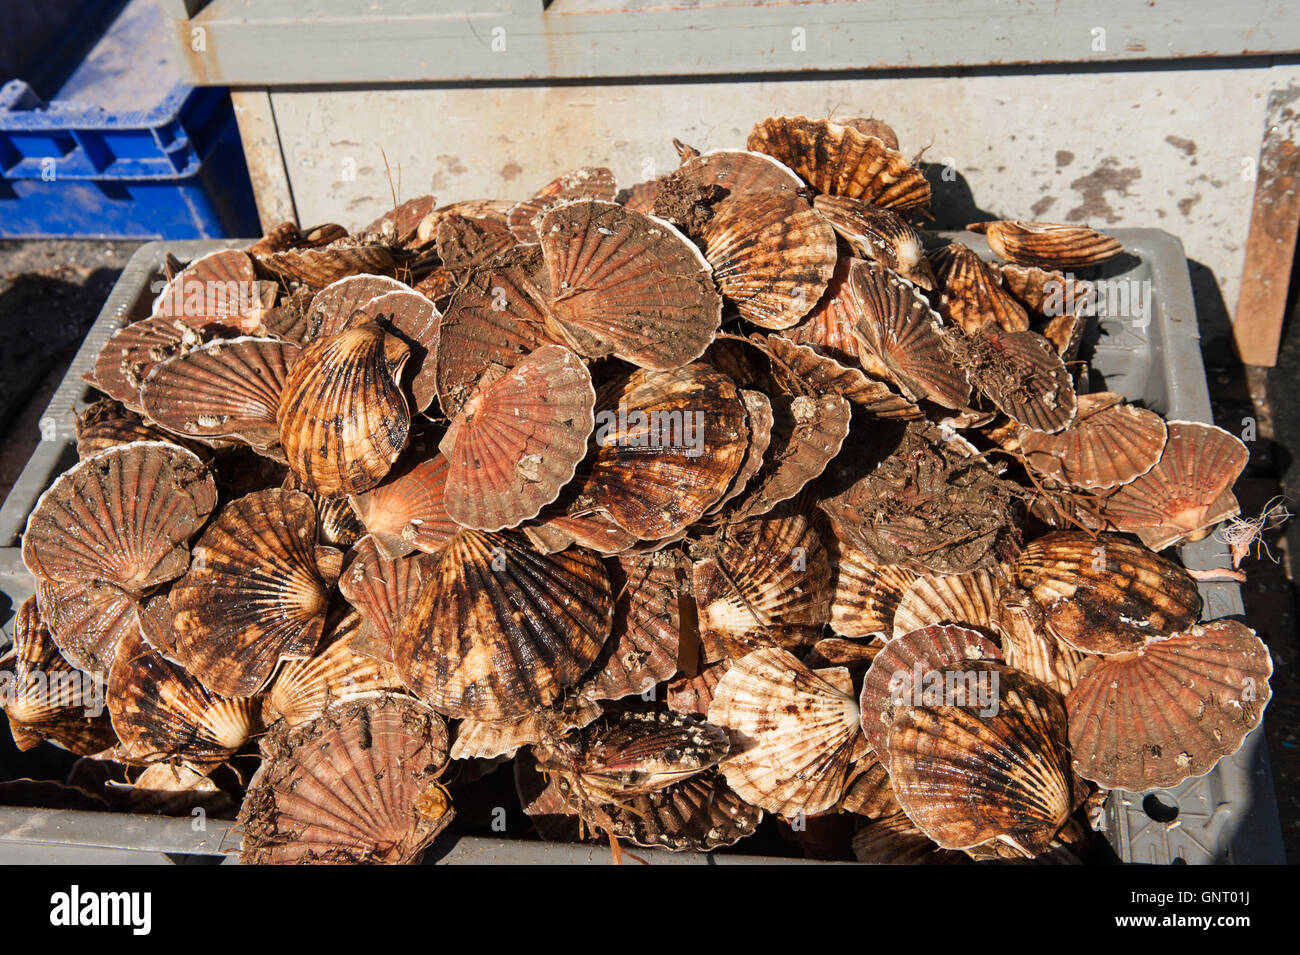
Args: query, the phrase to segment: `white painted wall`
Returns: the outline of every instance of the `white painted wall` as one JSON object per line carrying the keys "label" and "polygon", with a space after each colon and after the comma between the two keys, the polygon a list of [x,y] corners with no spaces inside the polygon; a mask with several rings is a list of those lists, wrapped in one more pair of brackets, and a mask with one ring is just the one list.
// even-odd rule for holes
{"label": "white painted wall", "polygon": [[[1250,68],[936,77],[497,87],[446,89],[274,92],[270,97],[299,220],[305,225],[334,220],[352,228],[371,220],[392,204],[381,148],[401,183],[401,199],[431,191],[442,201],[476,197],[523,198],[562,170],[579,165],[609,165],[625,186],[675,167],[674,135],[700,148],[741,147],[752,124],[769,114],[874,115],[893,123],[907,154],[926,148],[925,160],[951,164],[969,186],[976,206],[994,216],[1089,222],[1092,226],[1159,227],[1181,236],[1189,256],[1212,269],[1230,312],[1236,304],[1254,184],[1250,177],[1261,141],[1268,92],[1300,81],[1300,66]],[[959,202],[941,197],[940,218],[967,217]]]}

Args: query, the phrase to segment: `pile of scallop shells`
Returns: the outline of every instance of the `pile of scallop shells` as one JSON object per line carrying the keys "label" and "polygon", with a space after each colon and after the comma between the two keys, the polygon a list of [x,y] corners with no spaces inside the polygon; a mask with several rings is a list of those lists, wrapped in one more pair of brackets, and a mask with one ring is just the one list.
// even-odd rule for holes
{"label": "pile of scallop shells", "polygon": [[[1115,240],[1082,226],[1013,221],[973,223],[994,256],[919,230],[931,187],[883,122],[780,117],[756,125],[744,149],[700,153],[679,143],[680,168],[621,192],[606,168],[569,171],[523,201],[412,199],[360,232],[283,225],[248,249],[171,262],[151,315],[121,327],[103,348],[90,380],[103,395],[79,419],[77,462],[38,501],[21,544],[37,593],[18,614],[7,719],[20,748],[48,740],[83,756],[59,803],[187,813],[197,804],[237,809],[241,858],[253,862],[416,862],[444,830],[501,834],[478,794],[492,779],[518,796],[503,835],[703,851],[719,848],[867,861],[1091,860],[1105,792],[1175,786],[1237,750],[1268,702],[1271,657],[1254,633],[1237,620],[1201,621],[1199,587],[1170,550],[1238,512],[1231,489],[1247,460],[1241,440],[1209,424],[1175,421],[1088,385],[1090,274],[1123,252]],[[107,711],[88,718],[84,682],[35,679],[57,669],[103,680]]]}

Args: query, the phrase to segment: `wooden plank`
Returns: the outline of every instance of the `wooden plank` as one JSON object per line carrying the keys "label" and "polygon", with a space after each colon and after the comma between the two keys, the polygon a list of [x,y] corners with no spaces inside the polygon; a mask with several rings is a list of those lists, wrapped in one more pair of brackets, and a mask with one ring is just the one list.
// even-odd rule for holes
{"label": "wooden plank", "polygon": [[[164,0],[183,68],[194,83],[241,86],[324,85],[610,77],[686,76],[925,68],[1052,63],[1096,63],[1300,52],[1300,20],[1290,9],[1291,0],[1245,0],[1231,5],[1209,0],[1186,0],[1173,17],[1165,8],[1111,0],[1082,5],[1043,0],[910,0],[906,2],[733,2],[620,3],[615,0],[558,0],[544,7],[538,0],[506,0],[470,6],[447,2],[336,0],[213,0],[189,18],[187,0]],[[193,43],[193,30],[202,30],[203,43]]]}
{"label": "wooden plank", "polygon": [[286,168],[284,162],[269,93],[264,89],[232,90],[231,95],[257,206],[262,230],[266,232],[286,221],[298,222]]}
{"label": "wooden plank", "polygon": [[1255,193],[1241,287],[1234,320],[1234,334],[1243,364],[1270,367],[1276,365],[1300,220],[1300,112],[1300,89],[1274,91],[1270,96],[1264,140],[1259,159]]}

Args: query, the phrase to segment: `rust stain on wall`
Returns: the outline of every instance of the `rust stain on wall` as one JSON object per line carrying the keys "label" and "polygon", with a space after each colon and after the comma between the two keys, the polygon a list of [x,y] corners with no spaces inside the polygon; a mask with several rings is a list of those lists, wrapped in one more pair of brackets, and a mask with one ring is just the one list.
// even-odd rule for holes
{"label": "rust stain on wall", "polygon": [[1141,177],[1141,170],[1133,167],[1120,168],[1118,159],[1108,156],[1091,172],[1071,182],[1071,187],[1081,195],[1083,201],[1067,213],[1066,221],[1083,221],[1096,218],[1109,223],[1119,222],[1121,217],[1117,215],[1106,196],[1110,191],[1125,196],[1130,185]]}

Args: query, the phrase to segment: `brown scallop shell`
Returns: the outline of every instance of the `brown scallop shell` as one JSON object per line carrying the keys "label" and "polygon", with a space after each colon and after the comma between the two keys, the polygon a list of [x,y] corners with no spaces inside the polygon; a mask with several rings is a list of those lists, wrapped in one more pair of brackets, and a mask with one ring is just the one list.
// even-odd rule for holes
{"label": "brown scallop shell", "polygon": [[959,575],[926,575],[913,581],[900,599],[893,622],[892,635],[897,637],[936,623],[957,624],[985,632],[994,632],[1001,586],[1001,574],[986,568]]}
{"label": "brown scallop shell", "polygon": [[861,741],[858,711],[847,669],[812,671],[786,650],[770,647],[758,649],[734,662],[717,686],[709,710],[709,721],[732,731],[733,751],[720,765],[729,785],[747,802],[781,816],[813,815],[833,807],[844,794],[852,760]]}
{"label": "brown scallop shell", "polygon": [[42,616],[63,656],[77,668],[101,676],[106,676],[120,642],[135,627],[136,598],[112,584],[94,581],[88,583],[52,581],[36,578],[36,597]]}
{"label": "brown scallop shell", "polygon": [[1085,661],[1081,678],[1066,700],[1075,772],[1105,787],[1141,792],[1154,788],[1170,788],[1188,778],[1205,774],[1224,756],[1238,751],[1246,735],[1258,724],[1272,693],[1268,682],[1274,668],[1268,649],[1250,629],[1236,621],[1221,620],[1195,626],[1166,639],[1155,639],[1132,653]]}
{"label": "brown scallop shell", "polygon": [[153,814],[200,818],[199,810],[211,818],[230,818],[236,810],[234,800],[209,777],[197,770],[183,764],[153,763],[137,775],[133,782],[107,781],[104,786],[109,802],[116,810],[139,814]]}
{"label": "brown scallop shell", "polygon": [[725,656],[735,658],[761,646],[779,645],[790,648],[814,642],[829,621],[833,597],[829,557],[814,521],[796,510],[784,511],[730,524],[699,546],[697,553],[704,557],[694,564],[694,594],[708,663]]}
{"label": "brown scallop shell", "polygon": [[488,267],[475,271],[455,292],[441,321],[437,359],[437,395],[444,415],[456,416],[484,375],[501,373],[514,367],[524,356],[550,341],[545,328],[545,304],[549,289],[539,250],[535,248],[509,254]]}
{"label": "brown scallop shell", "polygon": [[917,289],[872,262],[855,262],[851,267],[848,280],[850,300],[857,308],[858,314],[853,329],[859,345],[859,356],[866,371],[873,376],[891,381],[911,400],[928,400],[948,408],[960,409],[966,406],[971,392],[966,373],[949,359],[940,334],[940,320]]}
{"label": "brown scallop shell", "polygon": [[858,365],[860,346],[853,331],[860,309],[852,294],[849,278],[853,264],[859,260],[849,256],[840,256],[825,293],[802,323],[786,331],[785,335],[798,344],[813,346],[842,363]]}
{"label": "brown scallop shell", "polygon": [[581,509],[600,508],[618,524],[645,541],[668,537],[698,520],[726,494],[745,457],[749,441],[745,405],[735,384],[726,376],[699,362],[668,372],[638,370],[618,378],[599,391],[596,406],[596,450],[579,472],[576,501]]}
{"label": "brown scallop shell", "polygon": [[549,328],[584,357],[616,356],[644,368],[663,370],[679,368],[699,357],[713,340],[720,326],[722,301],[715,288],[709,262],[689,240],[668,223],[609,202],[581,200],[554,209],[541,220],[541,243],[551,287]]}
{"label": "brown scallop shell", "polygon": [[744,459],[727,492],[707,513],[707,517],[714,520],[725,519],[720,516],[725,513],[728,503],[740,496],[747,488],[760,471],[771,443],[775,417],[771,400],[761,392],[749,389],[741,389],[741,397],[745,405],[747,416],[746,422],[750,438]]}
{"label": "brown scallop shell", "polygon": [[435,210],[436,200],[433,195],[426,194],[402,202],[360,230],[361,234],[375,235],[392,242],[402,245],[413,243],[419,244],[417,239],[419,224]]}
{"label": "brown scallop shell", "polygon": [[674,852],[687,851],[706,852],[732,845],[752,834],[763,818],[762,810],[748,804],[731,789],[717,770],[711,770],[655,792],[630,797],[622,802],[605,807],[606,829],[613,836],[647,848],[659,848]]}
{"label": "brown scallop shell", "polygon": [[422,585],[432,569],[432,560],[424,554],[393,558],[385,557],[371,536],[365,536],[356,544],[338,580],[338,586],[342,596],[359,612],[362,632],[350,640],[359,653],[366,653],[391,662],[393,658],[392,647],[394,636],[418,596]]}
{"label": "brown scallop shell", "polygon": [[936,280],[922,245],[920,233],[894,211],[869,205],[860,200],[843,196],[819,195],[814,199],[814,208],[860,256],[876,261],[927,291],[935,289]]}
{"label": "brown scallop shell", "polygon": [[34,597],[30,597],[18,607],[13,624],[13,646],[7,654],[0,654],[0,683],[5,689],[0,702],[16,746],[22,752],[46,740],[80,755],[87,755],[112,747],[117,741],[103,709],[104,686],[101,681],[75,669],[60,653],[41,617]]}
{"label": "brown scallop shell", "polygon": [[244,252],[236,250],[223,250],[200,257],[172,277],[153,303],[151,317],[180,320],[195,328],[211,324],[223,325],[247,334],[256,330],[264,313],[273,303],[277,289],[274,282],[259,281],[252,258]]}
{"label": "brown scallop shell", "polygon": [[513,757],[520,748],[541,743],[550,743],[570,732],[587,726],[600,716],[603,710],[597,702],[577,696],[564,696],[555,704],[511,720],[481,720],[470,718],[460,720],[456,725],[456,738],[449,754],[453,760],[477,759],[490,760]]}
{"label": "brown scallop shell", "polygon": [[1161,459],[1169,431],[1165,422],[1158,414],[1122,402],[1117,395],[1103,392],[1078,396],[1076,418],[1068,428],[1056,434],[1028,431],[1018,436],[1018,447],[1034,469],[1049,477],[1078,488],[1090,490],[1107,490],[1129,483],[1152,469]]}
{"label": "brown scallop shell", "polygon": [[324,640],[324,648],[309,660],[287,660],[270,685],[263,706],[264,718],[268,725],[281,717],[291,728],[318,716],[330,705],[380,691],[401,692],[404,688],[393,665],[360,651],[355,643],[363,634],[361,617],[352,610],[336,623]]}
{"label": "brown scallop shell", "polygon": [[355,544],[358,539],[366,534],[366,530],[347,497],[324,497],[305,487],[290,471],[286,476],[281,486],[287,490],[296,490],[308,495],[316,509],[318,520],[318,543],[345,550]]}
{"label": "brown scallop shell", "polygon": [[595,425],[593,412],[596,396],[589,371],[576,354],[560,345],[546,345],[531,353],[504,376],[491,381],[484,379],[451,423],[439,446],[449,464],[444,501],[449,516],[464,527],[493,531],[516,526],[535,516],[558,496],[586,454],[588,440]]}
{"label": "brown scallop shell", "polygon": [[[1096,288],[1090,283],[1059,272],[1008,264],[986,263],[993,272],[1001,278],[1003,287],[1031,311],[1031,324],[1044,335],[1067,363],[1077,359],[1089,317],[1096,312]],[[1043,316],[1043,321],[1035,321],[1037,316]]]}
{"label": "brown scallop shell", "polygon": [[[99,389],[134,412],[142,412],[139,396],[140,385],[154,365],[203,343],[205,336],[178,320],[166,318],[152,318],[129,324],[113,333],[97,355],[91,381]],[[233,330],[227,329],[224,334],[229,337],[236,335]]]}
{"label": "brown scallop shell", "polygon": [[314,288],[323,288],[344,277],[360,274],[375,274],[393,271],[398,261],[392,249],[384,245],[370,244],[355,244],[355,240],[346,238],[322,247],[289,250],[270,254],[259,259],[263,267],[283,280],[296,281]]}
{"label": "brown scallop shell", "polygon": [[265,448],[279,442],[277,415],[285,379],[300,350],[297,345],[276,339],[243,337],[213,341],[153,366],[140,388],[140,400],[148,417],[168,431],[192,439],[228,438],[242,441],[256,448]]}
{"label": "brown scallop shell", "polygon": [[609,169],[601,167],[581,167],[565,173],[543,187],[529,199],[522,201],[510,209],[508,216],[509,227],[520,242],[535,243],[539,241],[539,230],[536,220],[556,206],[574,201],[588,199],[612,201],[617,193],[617,185],[614,175]]}
{"label": "brown scallop shell", "polygon": [[798,323],[820,300],[835,269],[837,260],[835,231],[798,196],[790,192],[766,190],[733,195],[714,207],[712,218],[701,227],[706,256],[722,296],[735,305],[743,318],[769,329],[786,329]]}
{"label": "brown scallop shell", "polygon": [[135,413],[126,409],[121,403],[109,398],[103,398],[94,402],[77,415],[76,428],[78,458],[83,460],[109,448],[141,441],[174,441],[173,436],[162,430],[146,423]]}
{"label": "brown scallop shell", "polygon": [[485,266],[503,253],[516,246],[519,241],[506,224],[489,219],[474,218],[453,214],[444,217],[439,224],[437,234],[437,250],[444,267],[463,277],[466,272]]}
{"label": "brown scallop shell", "polygon": [[311,299],[307,314],[307,329],[305,335],[307,339],[328,338],[341,332],[354,325],[354,317],[361,313],[369,315],[365,307],[373,300],[391,292],[410,292],[408,285],[388,276],[362,274],[344,277],[317,291]]}
{"label": "brown scallop shell", "polygon": [[235,754],[258,731],[257,704],[252,699],[227,699],[211,692],[184,669],[148,646],[137,628],[136,634],[124,638],[109,674],[107,702],[114,729],[121,741],[115,757],[134,766],[177,759],[200,765],[222,763]]}
{"label": "brown scallop shell", "polygon": [[183,573],[189,561],[188,540],[201,527],[215,503],[216,489],[212,477],[196,455],[175,445],[161,442],[139,442],[111,448],[79,463],[60,476],[38,500],[26,523],[21,550],[24,564],[37,577],[66,582],[100,580],[137,595]]}
{"label": "brown scallop shell", "polygon": [[908,816],[942,848],[969,849],[996,841],[1028,858],[1044,853],[1075,807],[1066,715],[1060,696],[1026,675],[1003,664],[975,660],[943,672],[966,678],[985,674],[997,691],[996,713],[990,714],[974,701],[964,705],[906,706],[896,715],[889,733],[889,770],[896,797]]}
{"label": "brown scallop shell", "polygon": [[437,396],[437,367],[441,314],[432,300],[415,289],[405,288],[380,295],[370,300],[361,312],[353,317],[352,326],[360,324],[368,318],[373,319],[385,332],[401,341],[409,349],[410,355],[402,370],[402,384],[413,399],[413,406],[416,411],[426,411]]}
{"label": "brown scallop shell", "polygon": [[279,408],[280,441],[295,476],[317,492],[329,496],[360,493],[374,487],[386,475],[407,441],[411,414],[397,381],[409,353],[408,346],[370,322],[330,337],[314,341],[303,350],[284,385]]}
{"label": "brown scallop shell", "polygon": [[[884,759],[889,755],[888,742],[890,726],[899,711],[912,703],[916,693],[924,693],[926,676],[945,667],[980,660],[1001,661],[1002,655],[995,643],[976,631],[965,627],[946,625],[931,625],[889,640],[872,662],[864,678],[859,700],[863,732],[872,749]],[[917,686],[916,676],[920,672],[922,684]]]}
{"label": "brown scallop shell", "polygon": [[1217,427],[1196,422],[1169,421],[1168,439],[1159,462],[1149,471],[1105,498],[1101,505],[1102,514],[1116,530],[1136,532],[1147,546],[1158,551],[1237,513],[1236,502],[1224,498],[1244,469],[1249,457],[1245,444],[1235,436]]}
{"label": "brown scallop shell", "polygon": [[1065,643],[1085,653],[1112,654],[1135,650],[1151,640],[1185,629],[1195,622],[1202,602],[1196,583],[1178,564],[1114,534],[1091,535],[1077,531],[1058,531],[1037,539],[1025,547],[1014,566],[1018,585],[1029,592],[1046,616],[1046,622],[1054,634]]}
{"label": "brown scallop shell", "polygon": [[853,853],[859,863],[881,865],[938,865],[971,864],[971,860],[965,853],[941,848],[920,829],[900,810],[895,814],[871,823],[859,829],[853,838]]}
{"label": "brown scallop shell", "polygon": [[569,514],[552,510],[539,517],[538,522],[524,527],[523,531],[538,551],[544,554],[557,553],[574,544],[607,556],[624,553],[639,543],[640,539],[620,526],[603,511],[593,510],[576,514]]}
{"label": "brown scallop shell", "polygon": [[[545,557],[517,534],[488,534],[466,530],[452,539],[425,581],[419,596],[393,640],[394,661],[409,689],[440,711],[457,718],[510,719],[555,702],[564,689],[578,682],[598,656],[612,626],[613,600],[606,571],[599,556],[576,548]],[[513,608],[528,606],[526,615]]]}
{"label": "brown scallop shell", "polygon": [[390,559],[400,557],[414,549],[437,555],[460,528],[446,512],[445,493],[448,471],[448,460],[440,453],[424,459],[416,452],[420,449],[413,446],[379,484],[372,489],[350,497],[351,505],[382,555]]}
{"label": "brown scallop shell", "polygon": [[1001,637],[1001,647],[1006,663],[1032,676],[1063,695],[1068,695],[1079,680],[1085,655],[1057,638],[1047,624],[1045,616],[1029,593],[1016,589],[1009,589],[1002,594],[996,625]]}
{"label": "brown scallop shell", "polygon": [[840,809],[871,819],[884,819],[902,811],[893,792],[886,768],[873,752],[854,763],[847,789],[840,803]]}
{"label": "brown scallop shell", "polygon": [[726,190],[728,199],[757,191],[775,191],[795,195],[804,189],[805,185],[794,172],[772,157],[754,151],[721,149],[682,158],[682,165],[665,179],[691,182],[703,186],[716,185]]}
{"label": "brown scallop shell", "polygon": [[959,242],[951,242],[932,253],[931,258],[939,289],[938,310],[942,316],[968,334],[973,334],[992,323],[1006,331],[1023,331],[1029,328],[1028,314],[1022,305],[1002,287],[999,274],[983,261],[974,250]]}
{"label": "brown scallop shell", "polygon": [[922,173],[882,140],[856,127],[799,116],[768,118],[756,125],[748,137],[746,148],[770,155],[784,163],[819,192],[852,197],[885,208],[905,209],[927,204],[930,198],[930,187]]}
{"label": "brown scallop shell", "polygon": [[169,600],[175,612],[175,650],[181,663],[208,688],[227,697],[252,696],[268,682],[281,659],[304,659],[311,656],[322,638],[329,589],[337,578],[342,557],[337,550],[316,546],[316,514],[309,498],[302,493],[277,488],[251,493],[224,506],[195,545],[192,569],[172,587]]}
{"label": "brown scallop shell", "polygon": [[819,392],[841,395],[874,416],[889,419],[909,419],[922,417],[923,413],[914,403],[896,393],[886,384],[869,377],[858,368],[842,364],[832,356],[811,345],[801,345],[781,336],[769,335],[766,342],[774,361],[780,362],[789,373],[807,383],[809,387]]}
{"label": "brown scallop shell", "polygon": [[838,543],[838,556],[835,568],[835,591],[830,624],[835,633],[853,638],[892,633],[894,617],[902,597],[917,576],[915,572],[903,566],[876,563],[851,544],[842,541]]}
{"label": "brown scallop shell", "polygon": [[1020,265],[1066,270],[1084,268],[1106,262],[1124,251],[1119,242],[1113,238],[1081,225],[1061,224],[1015,220],[995,220],[968,225],[967,229],[984,235],[991,250],[1004,259]]}
{"label": "brown scallop shell", "polygon": [[491,199],[472,199],[453,202],[436,208],[422,219],[418,227],[416,241],[423,245],[436,241],[438,229],[445,218],[454,215],[477,219],[486,219],[503,225],[508,224],[509,212],[517,203],[511,200]]}
{"label": "brown scallop shell", "polygon": [[703,717],[707,716],[716,686],[731,666],[729,658],[700,667],[696,674],[688,676],[683,673],[668,683],[666,701],[668,708],[674,712]]}
{"label": "brown scallop shell", "polygon": [[612,633],[582,687],[582,695],[594,700],[612,700],[653,691],[656,685],[672,677],[678,670],[679,633],[679,594],[678,569],[682,558],[674,551],[663,551],[655,553],[614,558],[606,563],[615,603]]}
{"label": "brown scallop shell", "polygon": [[241,831],[240,862],[246,864],[414,864],[455,815],[448,794],[435,780],[447,760],[447,728],[440,717],[409,697],[382,696],[336,704],[315,720],[293,729],[274,730],[263,743],[264,759],[238,815]]}
{"label": "brown scallop shell", "polygon": [[954,330],[949,333],[946,342],[955,360],[961,363],[975,387],[999,409],[1014,421],[1034,431],[1053,433],[1063,430],[1074,420],[1077,409],[1077,398],[1072,377],[1059,356],[1046,339],[1032,331],[1006,332],[990,324],[970,337]]}

